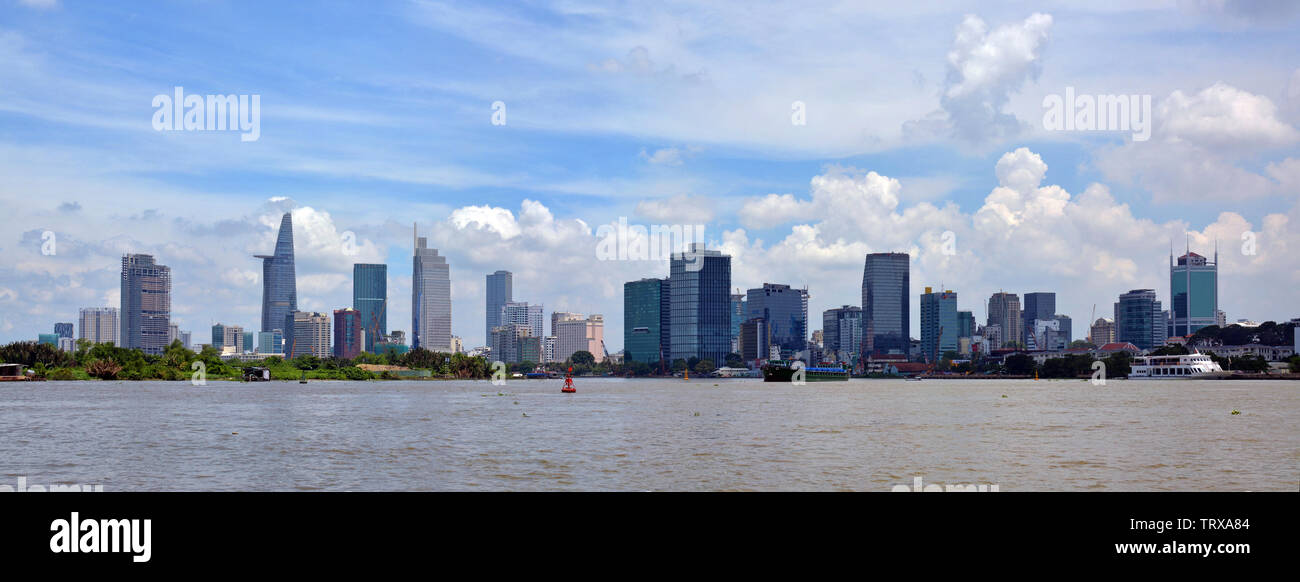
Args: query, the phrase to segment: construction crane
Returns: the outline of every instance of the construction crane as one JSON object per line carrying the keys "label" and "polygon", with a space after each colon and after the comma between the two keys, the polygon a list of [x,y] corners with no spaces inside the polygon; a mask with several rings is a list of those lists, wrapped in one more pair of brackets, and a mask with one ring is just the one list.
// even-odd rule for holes
{"label": "construction crane", "polygon": [[1095,322],[1095,316],[1096,304],[1094,303],[1092,307],[1091,315],[1088,323],[1089,327],[1088,342],[1095,345],[1092,335],[1092,327]]}

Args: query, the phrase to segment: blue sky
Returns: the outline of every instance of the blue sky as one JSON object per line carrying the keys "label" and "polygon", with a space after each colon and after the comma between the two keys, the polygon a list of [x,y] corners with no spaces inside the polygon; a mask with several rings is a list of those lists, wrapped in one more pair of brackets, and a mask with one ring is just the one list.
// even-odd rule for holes
{"label": "blue sky", "polygon": [[[744,289],[771,282],[810,286],[813,313],[859,299],[863,253],[896,249],[913,253],[913,292],[942,283],[983,320],[983,302],[992,291],[1057,291],[1059,309],[1079,321],[1106,315],[1119,292],[1154,287],[1167,302],[1168,241],[1190,238],[1197,251],[1224,250],[1221,306],[1231,319],[1292,319],[1300,276],[1300,68],[1297,10],[1284,2],[936,3],[913,6],[861,3],[449,3],[420,1],[287,3],[0,1],[0,196],[10,220],[0,237],[0,342],[34,338],[87,306],[117,305],[117,256],[148,251],[175,270],[174,318],[200,340],[212,322],[257,326],[261,271],[251,255],[271,250],[278,212],[295,211],[302,308],[325,311],[349,304],[351,262],[390,263],[390,328],[409,329],[410,228],[416,221],[453,265],[453,331],[470,346],[483,344],[483,276],[502,267],[515,272],[516,296],[551,309],[605,314],[608,347],[622,347],[622,282],[667,273],[665,262],[595,262],[595,229],[622,217],[639,224],[706,224],[709,240],[735,256],[734,286]],[[1042,127],[1043,99],[1068,88],[1090,95],[1151,95],[1154,117],[1151,140],[1135,142],[1128,132],[1049,132]],[[155,132],[152,99],[179,86],[190,94],[260,95],[260,139],[243,143],[235,132]],[[57,234],[57,254],[41,254],[42,233]],[[956,255],[938,251],[945,231],[957,235]],[[347,231],[359,242],[357,255],[338,250]],[[506,104],[506,124],[491,123],[495,100]],[[792,103],[805,106],[806,125],[791,124]],[[1243,232],[1255,241],[1254,254],[1242,252]]]}

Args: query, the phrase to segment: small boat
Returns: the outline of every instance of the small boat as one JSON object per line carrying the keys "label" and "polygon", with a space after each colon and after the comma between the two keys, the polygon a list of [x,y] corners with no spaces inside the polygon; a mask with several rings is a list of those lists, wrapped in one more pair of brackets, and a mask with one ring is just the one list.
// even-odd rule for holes
{"label": "small boat", "polygon": [[576,389],[573,384],[573,380],[571,374],[571,367],[568,374],[567,372],[565,376],[565,381],[561,391],[564,393],[576,393]]}

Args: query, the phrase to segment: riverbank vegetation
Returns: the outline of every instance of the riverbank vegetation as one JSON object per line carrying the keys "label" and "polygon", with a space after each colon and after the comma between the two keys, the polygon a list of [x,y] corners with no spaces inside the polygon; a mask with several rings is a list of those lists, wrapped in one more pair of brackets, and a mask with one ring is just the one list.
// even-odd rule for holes
{"label": "riverbank vegetation", "polygon": [[400,366],[416,370],[427,370],[433,378],[481,379],[491,377],[491,365],[485,358],[435,352],[420,348],[401,354],[362,354],[354,359],[327,358],[305,355],[289,360],[274,356],[254,361],[223,361],[215,348],[207,347],[198,352],[187,349],[177,340],[160,355],[149,355],[140,350],[117,347],[111,343],[96,344],[78,339],[75,351],[63,352],[52,345],[33,342],[15,342],[0,347],[0,362],[21,364],[35,371],[36,376],[50,380],[191,380],[200,370],[208,380],[242,380],[245,367],[264,367],[269,369],[273,380],[319,379],[348,380],[388,379],[395,376],[390,373],[374,373],[361,368],[357,364],[372,364]]}

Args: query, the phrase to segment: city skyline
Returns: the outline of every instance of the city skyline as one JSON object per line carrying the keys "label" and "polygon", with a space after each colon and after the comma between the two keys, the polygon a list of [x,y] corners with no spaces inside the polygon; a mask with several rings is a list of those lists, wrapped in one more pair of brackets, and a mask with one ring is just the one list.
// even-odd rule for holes
{"label": "city skyline", "polygon": [[[1300,284],[1300,83],[1300,50],[1286,26],[1296,14],[1244,14],[1222,6],[1057,7],[1038,14],[1022,6],[978,6],[968,15],[905,7],[806,14],[817,25],[786,32],[780,52],[760,49],[739,35],[785,21],[780,8],[718,4],[717,16],[743,25],[714,32],[724,43],[704,42],[691,25],[705,16],[685,6],[627,7],[638,19],[594,11],[593,37],[565,34],[574,16],[559,9],[401,3],[368,23],[417,54],[463,59],[466,66],[450,68],[441,59],[392,59],[391,45],[358,36],[353,53],[339,54],[331,40],[306,37],[256,67],[234,72],[220,65],[237,47],[230,38],[180,36],[175,21],[248,25],[253,36],[274,34],[304,17],[304,7],[280,6],[250,24],[207,4],[130,14],[99,5],[10,9],[0,56],[22,66],[0,71],[0,121],[11,131],[0,138],[0,196],[15,226],[0,238],[0,341],[29,340],[86,307],[121,305],[115,263],[126,253],[150,254],[173,270],[172,321],[199,334],[216,321],[260,331],[261,274],[249,257],[275,248],[277,223],[289,211],[295,224],[298,308],[323,313],[349,305],[352,263],[388,264],[390,329],[410,312],[409,223],[416,219],[450,265],[453,332],[469,346],[485,345],[484,274],[507,269],[532,299],[554,310],[604,314],[609,330],[622,328],[622,283],[665,274],[667,261],[604,261],[595,256],[597,228],[619,222],[703,226],[708,246],[734,256],[733,288],[750,289],[775,280],[812,291],[809,313],[862,302],[855,285],[868,252],[906,252],[910,255],[909,336],[920,337],[919,287],[951,288],[965,298],[1055,289],[1058,312],[1082,323],[1127,290],[1149,288],[1170,304],[1169,244],[1208,256],[1219,241],[1219,308],[1233,321],[1294,318],[1285,290]],[[259,94],[265,125],[255,142],[231,133],[152,130],[150,101],[183,86],[188,94]],[[1043,126],[1043,101],[1070,90],[1092,95],[1149,95],[1153,104],[1149,140],[1121,132],[1056,131]],[[447,26],[442,10],[470,10],[486,36]],[[325,5],[313,14],[323,22],[356,24],[353,9]],[[303,84],[294,71],[308,71],[329,84]],[[859,30],[877,30],[886,42],[863,42]],[[658,28],[666,22],[685,23],[683,36]],[[961,306],[985,322],[984,308],[974,301]],[[802,105],[804,125],[791,124],[794,103]],[[609,349],[621,349],[621,334],[609,333]],[[509,113],[493,124],[495,101]]]}

